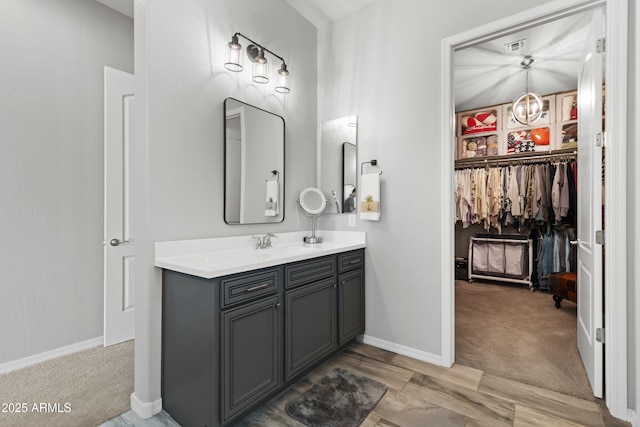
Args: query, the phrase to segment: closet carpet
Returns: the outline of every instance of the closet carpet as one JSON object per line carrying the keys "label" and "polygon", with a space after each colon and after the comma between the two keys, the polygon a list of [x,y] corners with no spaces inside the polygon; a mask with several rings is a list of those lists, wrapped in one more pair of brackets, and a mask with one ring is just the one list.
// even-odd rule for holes
{"label": "closet carpet", "polygon": [[568,301],[563,301],[560,309],[556,309],[550,293],[545,291],[530,291],[526,285],[500,284],[478,281],[470,282],[455,280],[455,358],[456,363],[482,370],[487,374],[496,375],[588,400],[595,400],[577,348],[577,305]]}

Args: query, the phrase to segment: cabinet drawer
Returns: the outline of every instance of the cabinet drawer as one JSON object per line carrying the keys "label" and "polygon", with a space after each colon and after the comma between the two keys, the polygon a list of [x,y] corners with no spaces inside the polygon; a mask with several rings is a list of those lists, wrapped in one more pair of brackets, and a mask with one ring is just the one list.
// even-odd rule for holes
{"label": "cabinet drawer", "polygon": [[364,268],[364,251],[355,251],[353,252],[349,252],[338,256],[338,269],[339,273],[351,270],[357,268]]}
{"label": "cabinet drawer", "polygon": [[331,256],[307,262],[296,263],[285,267],[285,288],[290,288],[307,283],[311,282],[331,276],[335,275],[335,257]]}
{"label": "cabinet drawer", "polygon": [[272,294],[279,290],[279,269],[269,270],[246,274],[243,274],[226,278],[221,281],[221,290],[222,294],[221,303],[221,309],[237,303],[265,295]]}

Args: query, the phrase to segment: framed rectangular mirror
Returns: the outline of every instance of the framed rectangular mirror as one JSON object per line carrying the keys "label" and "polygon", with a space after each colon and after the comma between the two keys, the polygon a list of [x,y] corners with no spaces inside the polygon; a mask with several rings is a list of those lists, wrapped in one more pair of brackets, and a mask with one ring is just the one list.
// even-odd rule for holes
{"label": "framed rectangular mirror", "polygon": [[247,224],[275,223],[284,221],[285,143],[285,123],[283,117],[232,98],[227,98],[224,102],[224,115],[225,125],[224,130],[224,220],[228,225]]}
{"label": "framed rectangular mirror", "polygon": [[356,213],[357,156],[357,116],[348,116],[323,122],[321,126],[318,187],[322,190],[328,202],[325,213]]}

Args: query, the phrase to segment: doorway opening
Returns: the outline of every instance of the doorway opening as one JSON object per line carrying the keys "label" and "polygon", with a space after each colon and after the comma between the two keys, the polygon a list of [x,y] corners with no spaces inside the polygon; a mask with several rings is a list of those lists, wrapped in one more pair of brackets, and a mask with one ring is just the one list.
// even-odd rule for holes
{"label": "doorway opening", "polygon": [[[607,146],[607,167],[605,172],[607,185],[607,203],[604,222],[607,232],[607,244],[613,247],[624,247],[626,240],[624,229],[626,222],[624,195],[626,188],[624,177],[626,170],[626,91],[627,77],[626,54],[627,32],[626,20],[627,4],[594,0],[585,2],[576,0],[565,2],[552,2],[451,37],[444,39],[442,45],[442,129],[443,141],[455,142],[455,116],[453,74],[453,62],[454,52],[495,38],[578,13],[602,7],[606,9],[606,34],[607,48],[606,55],[607,95],[606,99],[607,125],[606,132],[608,140],[619,140],[619,144]],[[619,418],[627,419],[627,363],[626,340],[626,258],[622,256],[615,257],[612,251],[605,251],[607,268],[604,273],[608,285],[604,301],[605,310],[603,319],[612,335],[607,335],[604,382],[606,390],[606,403],[612,414]],[[442,229],[443,312],[442,323],[442,354],[443,364],[450,365],[454,363],[455,347],[454,244],[454,221]],[[442,202],[442,215],[445,220],[454,218],[454,205],[453,200],[454,186],[451,171],[454,162],[452,150],[442,150],[442,178],[445,185]],[[588,329],[595,343],[595,324],[590,324]],[[625,23],[617,26],[616,21]]]}
{"label": "doorway opening", "polygon": [[[578,218],[577,187],[587,188],[588,182],[578,185],[578,178],[590,175],[577,173],[578,132],[577,93],[582,54],[593,19],[594,11],[584,11],[458,50],[454,54],[454,78],[456,117],[456,216],[454,249],[456,258],[455,308],[456,316],[456,362],[496,375],[585,399],[594,398],[577,346],[578,319],[576,234]],[[524,88],[541,96],[541,111],[536,119],[523,122],[514,118],[513,99],[519,97]],[[570,300],[554,304],[553,292]]]}

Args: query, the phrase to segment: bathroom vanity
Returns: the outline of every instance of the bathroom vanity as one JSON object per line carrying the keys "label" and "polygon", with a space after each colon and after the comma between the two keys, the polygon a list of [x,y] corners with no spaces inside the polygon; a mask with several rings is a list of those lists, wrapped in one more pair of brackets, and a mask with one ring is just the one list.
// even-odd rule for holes
{"label": "bathroom vanity", "polygon": [[355,337],[364,332],[364,256],[365,238],[362,232],[323,232],[324,242],[318,245],[302,244],[303,233],[284,233],[279,235],[277,245],[267,249],[253,249],[251,236],[156,244],[156,266],[163,267],[162,372],[162,406],[179,424],[192,426],[223,426],[237,422],[261,404],[273,397],[318,365],[336,353]]}

